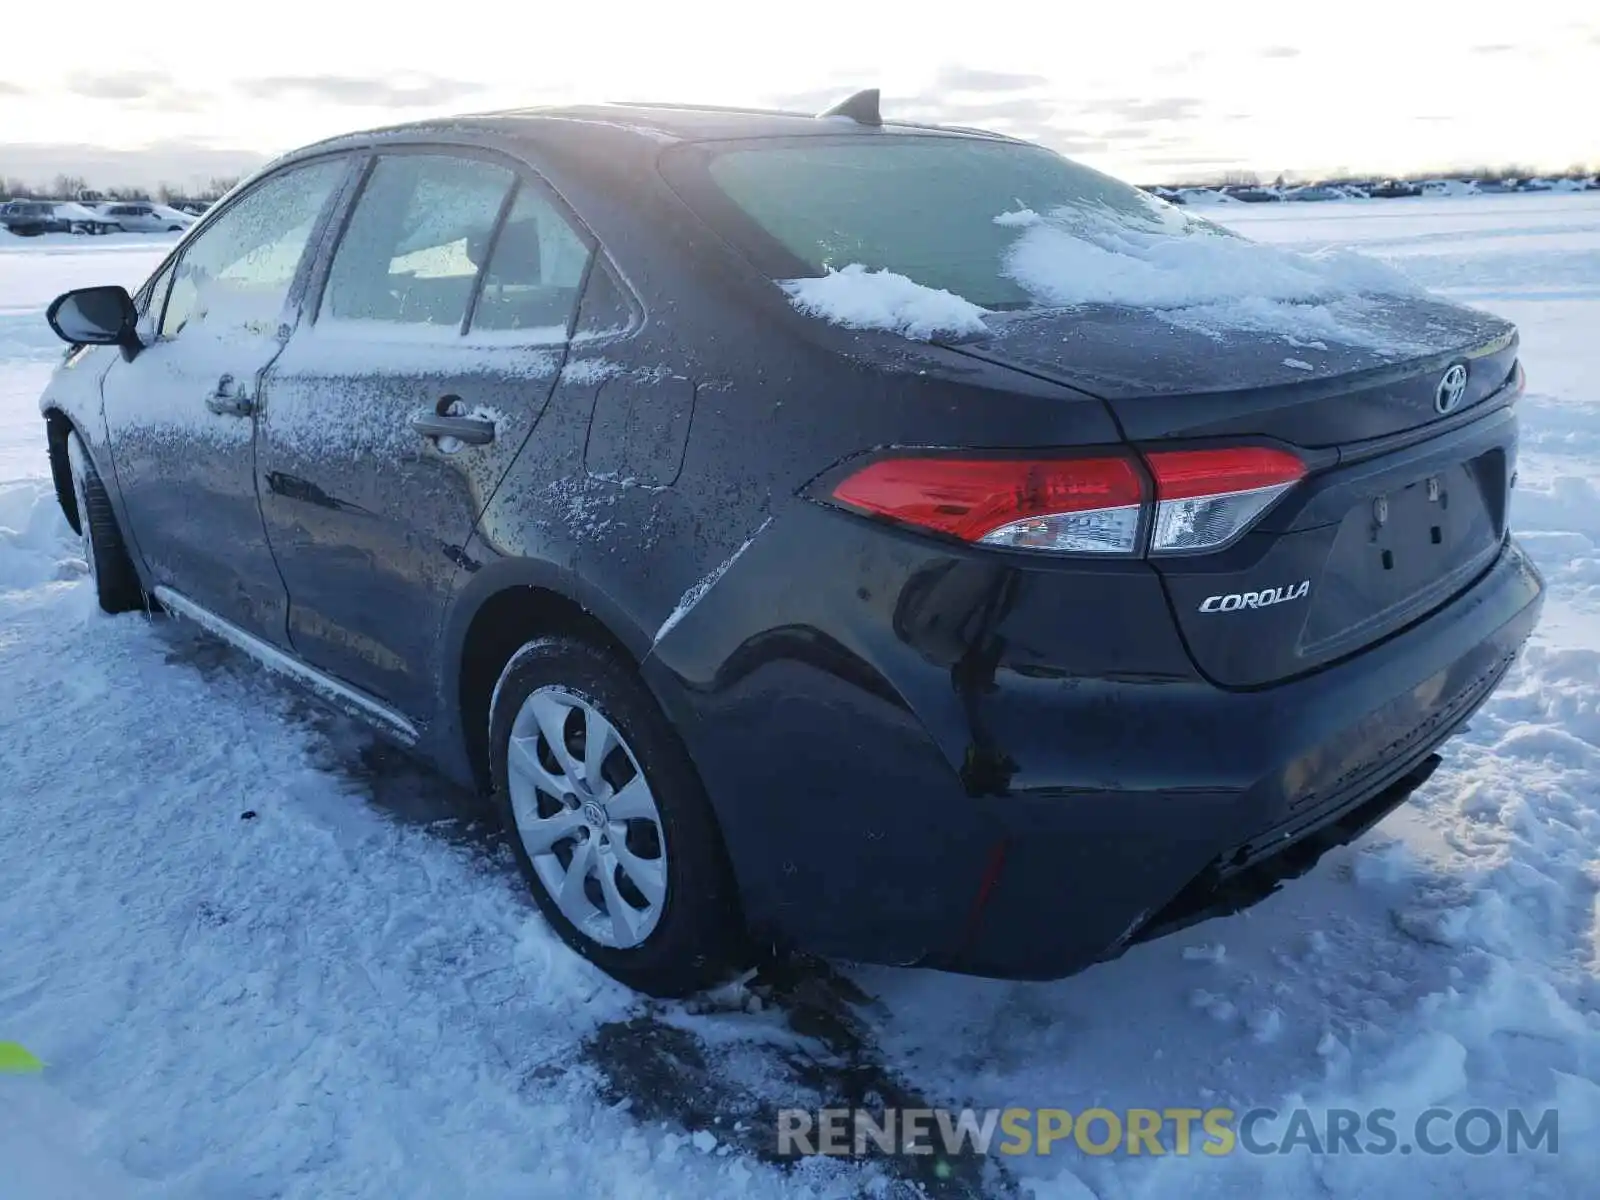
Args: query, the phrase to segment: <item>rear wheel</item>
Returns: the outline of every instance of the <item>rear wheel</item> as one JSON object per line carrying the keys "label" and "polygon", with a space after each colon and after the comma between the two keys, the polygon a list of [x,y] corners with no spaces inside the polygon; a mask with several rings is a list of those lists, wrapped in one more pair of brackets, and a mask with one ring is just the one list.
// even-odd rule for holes
{"label": "rear wheel", "polygon": [[120,613],[144,607],[144,595],[118,526],[103,484],[77,433],[73,430],[67,438],[68,458],[84,555],[100,607],[108,613]]}
{"label": "rear wheel", "polygon": [[744,958],[742,923],[720,834],[696,771],[676,735],[633,669],[617,657],[574,637],[551,637],[528,643],[512,658],[495,689],[490,728],[491,765],[497,800],[512,837],[513,851],[544,916],[567,944],[621,982],[655,996],[682,996],[722,981]]}

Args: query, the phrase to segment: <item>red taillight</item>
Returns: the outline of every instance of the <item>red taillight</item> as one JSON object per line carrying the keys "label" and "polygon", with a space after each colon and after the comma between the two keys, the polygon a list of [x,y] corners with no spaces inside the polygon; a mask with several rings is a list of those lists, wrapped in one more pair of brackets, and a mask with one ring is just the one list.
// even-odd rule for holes
{"label": "red taillight", "polygon": [[1018,549],[1079,553],[1136,554],[1146,503],[1153,499],[1151,553],[1192,552],[1216,548],[1232,540],[1305,474],[1305,465],[1291,453],[1264,447],[1150,452],[1147,456],[1156,496],[1147,498],[1140,473],[1131,459],[1116,456],[1076,459],[973,459],[926,457],[882,459],[860,469],[833,488],[832,500],[850,508],[980,544]]}
{"label": "red taillight", "polygon": [[1146,458],[1156,485],[1157,503],[1150,548],[1152,554],[1212,550],[1228,542],[1257,520],[1278,498],[1305,475],[1305,464],[1291,453],[1264,447],[1150,452]]}
{"label": "red taillight", "polygon": [[942,458],[897,458],[872,462],[833,488],[833,499],[849,507],[982,544],[1034,550],[1130,554],[1135,552],[1143,497],[1140,477],[1130,459],[1109,457],[1073,460],[989,460]]}

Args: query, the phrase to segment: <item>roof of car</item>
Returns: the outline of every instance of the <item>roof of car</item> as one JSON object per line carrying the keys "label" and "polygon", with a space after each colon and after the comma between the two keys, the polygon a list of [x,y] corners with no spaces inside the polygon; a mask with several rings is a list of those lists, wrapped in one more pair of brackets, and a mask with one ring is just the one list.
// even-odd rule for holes
{"label": "roof of car", "polygon": [[[691,140],[772,136],[800,136],[840,132],[840,128],[860,127],[850,117],[824,117],[804,112],[719,106],[660,103],[614,103],[563,107],[531,107],[481,115],[482,119],[502,122],[577,121],[623,127],[655,139]],[[885,121],[881,127],[898,130],[957,132],[998,138],[1002,136],[985,131],[890,121]]]}
{"label": "roof of car", "polygon": [[337,137],[295,153],[333,148],[343,144],[393,137],[476,134],[512,137],[536,136],[541,132],[586,125],[611,134],[633,135],[641,144],[712,140],[837,134],[845,129],[882,129],[890,132],[955,134],[1013,141],[1004,135],[977,129],[888,121],[879,126],[864,126],[846,117],[820,117],[811,114],[762,109],[652,103],[609,103],[567,106],[529,107],[422,120]]}

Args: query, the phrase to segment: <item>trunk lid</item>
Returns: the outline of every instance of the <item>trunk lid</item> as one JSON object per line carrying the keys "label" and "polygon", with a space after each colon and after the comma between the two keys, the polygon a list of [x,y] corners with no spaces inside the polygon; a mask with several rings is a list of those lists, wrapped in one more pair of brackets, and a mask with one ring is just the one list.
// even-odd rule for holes
{"label": "trunk lid", "polygon": [[1321,305],[1266,305],[1273,329],[1211,323],[1191,310],[1166,311],[1103,305],[990,316],[988,336],[953,344],[961,352],[1064,383],[1105,400],[1131,441],[1214,436],[1268,436],[1308,450],[1366,441],[1442,420],[1434,402],[1442,375],[1454,361],[1468,365],[1467,392],[1450,411],[1458,414],[1496,392],[1506,380],[1516,356],[1516,329],[1498,317],[1435,300],[1412,297],[1363,297],[1356,318]]}
{"label": "trunk lid", "polygon": [[[1505,536],[1508,487],[1516,462],[1516,331],[1498,318],[1430,299],[1369,299],[1358,338],[1310,337],[1287,339],[1283,330],[1208,329],[1161,311],[1098,307],[991,316],[990,335],[952,347],[1096,395],[1108,405],[1129,441],[1146,450],[1197,445],[1277,444],[1300,452],[1310,472],[1243,536],[1218,551],[1151,558],[1197,667],[1222,686],[1256,688],[1348,656],[1425,616],[1465,588],[1494,561]],[[1466,368],[1465,390],[1445,388],[1445,374],[1458,365]]]}

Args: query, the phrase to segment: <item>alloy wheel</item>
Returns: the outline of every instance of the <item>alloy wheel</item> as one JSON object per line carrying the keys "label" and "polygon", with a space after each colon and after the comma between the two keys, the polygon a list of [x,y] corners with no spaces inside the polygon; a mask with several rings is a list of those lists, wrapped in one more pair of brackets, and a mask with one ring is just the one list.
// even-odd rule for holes
{"label": "alloy wheel", "polygon": [[660,810],[638,760],[620,732],[590,699],[554,684],[531,692],[514,719],[507,748],[507,786],[519,837],[538,878],[558,908],[580,933],[604,946],[627,950],[644,942],[659,923],[666,897],[667,849]]}

